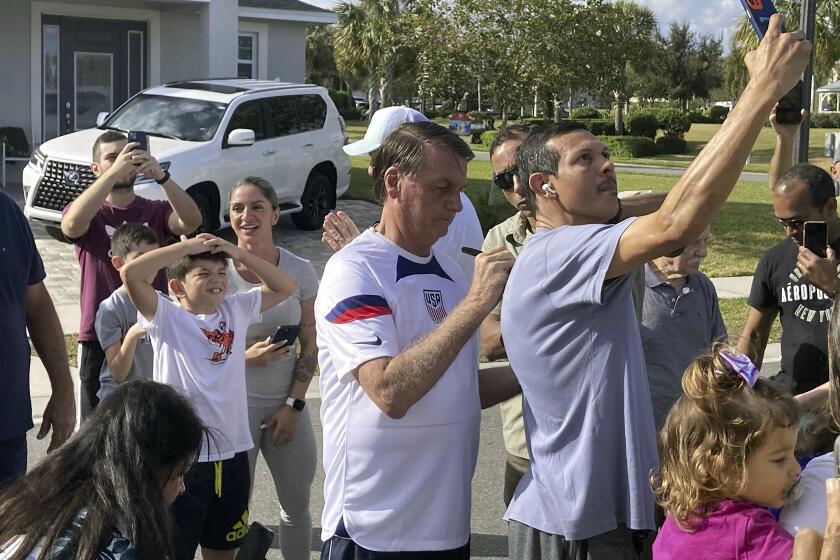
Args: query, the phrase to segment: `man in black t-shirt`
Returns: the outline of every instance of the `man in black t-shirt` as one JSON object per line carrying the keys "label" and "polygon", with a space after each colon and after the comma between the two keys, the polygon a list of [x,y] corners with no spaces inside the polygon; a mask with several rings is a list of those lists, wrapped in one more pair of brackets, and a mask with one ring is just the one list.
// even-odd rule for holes
{"label": "man in black t-shirt", "polygon": [[[773,187],[773,211],[788,237],[763,254],[756,270],[749,299],[750,310],[738,346],[739,351],[749,354],[760,368],[773,320],[779,315],[782,328],[781,348],[782,352],[781,370],[777,378],[797,394],[813,389],[828,380],[827,347],[827,330],[834,296],[838,289],[838,270],[836,254],[840,254],[840,223],[832,178],[826,171],[809,164],[800,164],[790,168]],[[805,221],[825,221],[827,225],[827,258],[821,258],[802,246],[803,225]]]}

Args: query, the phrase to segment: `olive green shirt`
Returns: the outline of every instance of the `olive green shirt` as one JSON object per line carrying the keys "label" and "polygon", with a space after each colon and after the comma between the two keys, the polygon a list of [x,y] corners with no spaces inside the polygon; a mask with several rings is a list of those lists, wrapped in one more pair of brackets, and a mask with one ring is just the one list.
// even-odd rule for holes
{"label": "olive green shirt", "polygon": [[[504,246],[507,251],[516,257],[522,251],[525,242],[533,235],[527,220],[520,211],[489,230],[485,238],[482,248],[483,252],[499,246]],[[500,408],[502,419],[504,441],[507,452],[515,456],[525,459],[529,458],[525,437],[524,424],[522,416],[522,396],[518,395],[501,403]],[[501,312],[501,300],[491,313],[500,316]]]}

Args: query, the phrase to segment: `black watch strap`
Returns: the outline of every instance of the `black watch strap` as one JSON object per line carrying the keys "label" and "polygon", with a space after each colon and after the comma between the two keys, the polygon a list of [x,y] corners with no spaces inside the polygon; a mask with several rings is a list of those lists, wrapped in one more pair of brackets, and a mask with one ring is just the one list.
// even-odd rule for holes
{"label": "black watch strap", "polygon": [[288,397],[285,404],[298,411],[302,411],[304,409],[306,402],[301,399],[297,399],[293,397]]}
{"label": "black watch strap", "polygon": [[171,176],[170,172],[168,170],[164,170],[164,177],[159,180],[155,179],[156,183],[160,184],[158,185],[163,185],[167,182],[168,182]]}

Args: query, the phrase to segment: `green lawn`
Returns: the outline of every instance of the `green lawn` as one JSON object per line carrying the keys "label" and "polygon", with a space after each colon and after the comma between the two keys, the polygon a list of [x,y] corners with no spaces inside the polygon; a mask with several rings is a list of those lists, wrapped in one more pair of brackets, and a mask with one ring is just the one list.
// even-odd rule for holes
{"label": "green lawn", "polygon": [[[721,125],[715,124],[704,124],[694,123],[685,138],[688,143],[689,149],[686,154],[665,154],[652,158],[616,158],[615,162],[671,167],[687,167]],[[767,172],[775,144],[775,134],[770,128],[764,127],[761,132],[751,152],[750,164],[745,166],[744,171]],[[809,161],[828,170],[831,163],[829,159],[823,156],[824,135],[833,130],[827,129],[810,129]],[[347,121],[347,133],[351,140],[362,139],[368,123],[359,121]],[[473,150],[485,150],[483,146],[470,145]],[[434,119],[440,124],[446,126],[446,119]]]}
{"label": "green lawn", "polygon": [[[64,336],[66,349],[68,356],[68,361],[71,367],[76,367],[77,361],[77,353],[76,334],[65,334]],[[32,345],[31,341],[30,339],[31,353],[32,356],[37,356],[37,353]]]}
{"label": "green lawn", "polygon": [[[782,239],[783,232],[773,216],[769,189],[764,183],[750,182],[739,182],[721,213],[712,225],[713,237],[703,271],[711,277],[752,275],[759,258],[763,251]],[[499,191],[491,188],[490,178],[492,174],[489,161],[471,161],[468,168],[468,186],[466,192],[475,206],[485,231],[513,214],[514,210],[507,203]],[[676,183],[677,177],[625,173],[619,175],[619,186],[621,190],[646,190],[667,191]],[[354,157],[350,190],[344,197],[372,201],[370,183],[367,173],[367,157]]]}
{"label": "green lawn", "polygon": [[[719,306],[730,340],[734,342],[743,329],[746,320],[748,309],[746,298],[728,298],[719,300]],[[776,319],[773,324],[768,342],[772,343],[780,341],[781,331],[780,321]]]}

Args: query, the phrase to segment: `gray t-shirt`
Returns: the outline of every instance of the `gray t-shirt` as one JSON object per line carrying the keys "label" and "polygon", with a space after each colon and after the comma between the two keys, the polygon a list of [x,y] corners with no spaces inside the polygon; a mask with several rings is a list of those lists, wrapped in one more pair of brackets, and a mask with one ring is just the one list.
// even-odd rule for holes
{"label": "gray t-shirt", "polygon": [[657,428],[661,427],[671,407],[682,393],[681,380],[686,367],[715,341],[725,339],[727,334],[720,312],[715,288],[707,276],[700,272],[690,274],[678,295],[673,287],[655,274],[649,265],[645,265],[645,289],[641,335],[655,419]]}
{"label": "gray t-shirt", "polygon": [[[298,283],[294,293],[276,306],[262,313],[260,321],[250,324],[246,336],[246,348],[273,335],[279,325],[299,325],[301,317],[301,301],[315,298],[318,288],[318,279],[316,271],[310,261],[301,258],[282,248],[278,248],[280,252],[278,267],[290,275]],[[296,353],[293,349],[287,356],[266,367],[246,367],[246,377],[248,405],[256,407],[282,405],[288,396],[292,384],[293,372],[297,357]],[[231,263],[228,270],[229,284],[228,292],[232,294],[247,291],[259,285],[248,282],[239,274]]]}
{"label": "gray t-shirt", "polygon": [[[109,297],[102,301],[98,309],[95,320],[95,329],[100,345],[104,349],[117,342],[121,342],[130,328],[137,322],[137,310],[126,291],[121,287],[112,293]],[[125,382],[135,379],[153,380],[153,352],[148,335],[145,335],[136,342],[133,362]],[[98,398],[103,399],[120,385],[111,375],[106,359],[102,366],[100,376],[100,388],[97,394]]]}
{"label": "gray t-shirt", "polygon": [[633,219],[614,225],[565,226],[554,230],[539,229],[517,259],[504,293],[501,322],[503,338],[510,362],[523,388],[524,418],[532,465],[518,486],[505,518],[571,540],[584,539],[616,529],[621,522],[633,529],[654,529],[654,500],[647,477],[658,464],[653,414],[632,295],[633,273],[605,281],[606,273],[622,234]]}

